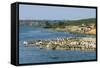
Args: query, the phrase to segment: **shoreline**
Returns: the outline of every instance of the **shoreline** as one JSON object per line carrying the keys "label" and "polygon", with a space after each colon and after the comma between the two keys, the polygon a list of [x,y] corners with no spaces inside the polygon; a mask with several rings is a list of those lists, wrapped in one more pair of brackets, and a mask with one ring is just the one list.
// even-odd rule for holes
{"label": "shoreline", "polygon": [[[56,28],[49,28],[49,30],[54,31],[61,32],[65,32],[74,33],[83,34],[92,35],[96,35],[96,29],[94,29],[90,31],[87,32],[77,31],[66,30],[65,28],[61,29],[63,28],[58,29]],[[93,32],[93,33],[92,34],[92,32]]]}

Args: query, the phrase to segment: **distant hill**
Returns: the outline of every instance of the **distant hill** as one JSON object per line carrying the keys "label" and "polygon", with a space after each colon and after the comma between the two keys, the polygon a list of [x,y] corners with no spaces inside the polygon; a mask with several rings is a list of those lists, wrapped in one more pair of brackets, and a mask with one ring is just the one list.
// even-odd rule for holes
{"label": "distant hill", "polygon": [[59,27],[63,27],[67,25],[82,25],[83,24],[88,25],[89,24],[96,23],[96,19],[94,18],[90,18],[86,19],[74,20],[21,20],[19,21],[21,26],[25,25],[26,26],[31,26],[38,27],[51,28]]}
{"label": "distant hill", "polygon": [[85,24],[89,24],[96,23],[96,19],[94,18],[91,18],[87,19],[82,19],[78,20],[66,21],[67,24],[72,25],[78,25]]}

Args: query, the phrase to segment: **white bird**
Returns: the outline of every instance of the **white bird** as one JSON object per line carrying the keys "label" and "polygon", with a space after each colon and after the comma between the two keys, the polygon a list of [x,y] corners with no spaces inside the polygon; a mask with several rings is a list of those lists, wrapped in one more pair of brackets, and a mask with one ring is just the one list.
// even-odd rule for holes
{"label": "white bird", "polygon": [[23,42],[24,45],[28,45],[28,42],[26,41]]}

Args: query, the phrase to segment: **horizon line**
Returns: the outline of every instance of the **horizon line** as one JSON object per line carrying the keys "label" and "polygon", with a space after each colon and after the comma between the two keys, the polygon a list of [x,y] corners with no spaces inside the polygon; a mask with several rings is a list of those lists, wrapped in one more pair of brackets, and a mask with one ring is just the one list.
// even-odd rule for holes
{"label": "horizon line", "polygon": [[[66,21],[70,21],[70,20],[84,20],[84,19],[96,19],[96,18],[70,19],[70,20],[68,20],[66,19]],[[51,19],[19,19],[19,20],[51,20]],[[65,20],[65,19],[61,19],[61,20]],[[54,20],[56,20],[55,18]],[[53,19],[52,19],[53,20]],[[60,20],[60,19],[59,20]]]}

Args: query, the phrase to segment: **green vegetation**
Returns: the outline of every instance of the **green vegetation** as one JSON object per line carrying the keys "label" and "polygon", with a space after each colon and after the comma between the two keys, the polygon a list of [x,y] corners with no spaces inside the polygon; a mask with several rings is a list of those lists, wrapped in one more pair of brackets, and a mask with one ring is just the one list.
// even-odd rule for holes
{"label": "green vegetation", "polygon": [[[94,18],[89,18],[91,19],[86,19],[76,20],[64,22],[68,25],[79,25],[83,24],[87,25],[91,24],[96,23],[96,19]],[[70,23],[67,23],[68,22]]]}

